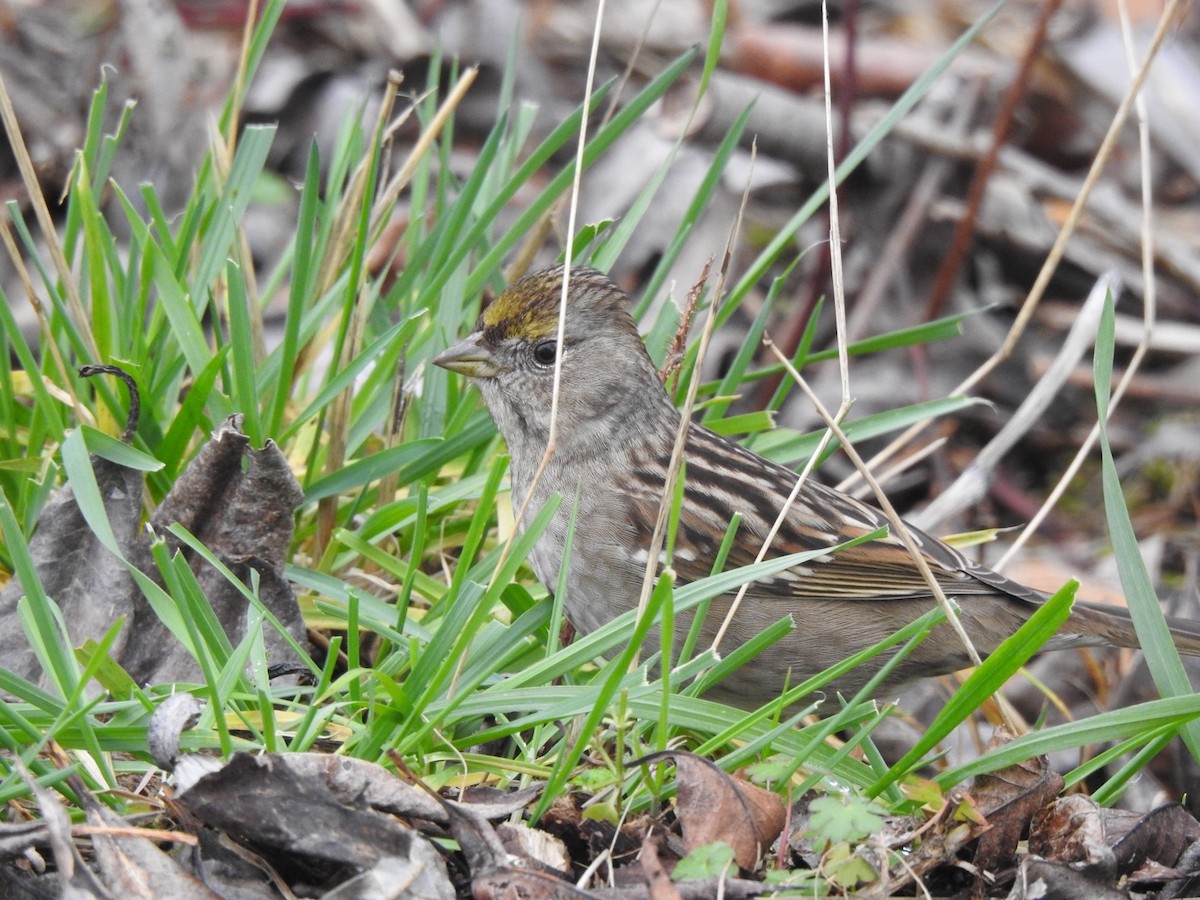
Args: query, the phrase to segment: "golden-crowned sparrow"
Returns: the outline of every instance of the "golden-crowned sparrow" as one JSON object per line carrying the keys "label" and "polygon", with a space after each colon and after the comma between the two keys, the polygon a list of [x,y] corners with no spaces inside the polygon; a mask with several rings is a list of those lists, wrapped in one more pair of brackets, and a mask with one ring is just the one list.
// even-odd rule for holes
{"label": "golden-crowned sparrow", "polygon": [[[563,270],[556,266],[518,280],[483,311],[475,332],[437,357],[435,364],[473,378],[510,449],[513,502],[524,502],[548,442],[554,361],[562,353],[556,448],[534,491],[527,519],[555,493],[565,498],[529,559],[537,576],[547,587],[557,585],[571,505],[579,500],[563,605],[577,629],[589,632],[637,604],[680,416],[663,387],[627,310],[625,294],[602,273],[584,267],[572,270],[562,346],[556,342]],[[796,628],[721,683],[711,694],[741,705],[754,705],[890,635],[934,606],[933,597],[910,553],[894,535],[836,551],[752,584],[720,646],[726,652],[790,613]],[[726,566],[750,564],[796,482],[796,474],[693,422],[688,425],[684,459],[686,480],[671,563],[682,583],[707,577],[734,513],[742,516]],[[974,563],[942,542],[912,527],[911,532],[942,590],[961,606],[961,621],[980,652],[989,653],[1027,619],[1046,596]],[[885,526],[883,514],[852,497],[808,480],[771,545],[771,557],[829,547]],[[1139,646],[1128,615],[1119,608],[1077,603],[1069,620],[1046,647],[1053,649],[1094,645]],[[959,638],[943,623],[902,662],[883,687],[964,668],[970,661]],[[886,654],[836,680],[828,689],[855,692],[886,659]],[[1181,651],[1200,656],[1200,628],[1174,621],[1175,639]],[[714,601],[703,632],[711,642],[732,598]],[[683,617],[677,631],[685,635],[691,617]]]}

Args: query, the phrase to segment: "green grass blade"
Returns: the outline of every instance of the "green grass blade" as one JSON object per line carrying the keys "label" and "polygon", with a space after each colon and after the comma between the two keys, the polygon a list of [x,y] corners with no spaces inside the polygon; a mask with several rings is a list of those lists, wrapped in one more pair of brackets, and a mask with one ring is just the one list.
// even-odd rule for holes
{"label": "green grass blade", "polygon": [[[1122,585],[1133,622],[1154,682],[1164,697],[1180,697],[1192,694],[1193,690],[1170,633],[1137,543],[1124,499],[1107,431],[1107,424],[1115,333],[1114,301],[1110,290],[1106,297],[1095,347],[1095,391],[1099,420],[1099,434],[1102,457],[1101,475],[1105,502],[1105,511]],[[1194,759],[1200,760],[1200,724],[1190,723],[1180,733]]]}

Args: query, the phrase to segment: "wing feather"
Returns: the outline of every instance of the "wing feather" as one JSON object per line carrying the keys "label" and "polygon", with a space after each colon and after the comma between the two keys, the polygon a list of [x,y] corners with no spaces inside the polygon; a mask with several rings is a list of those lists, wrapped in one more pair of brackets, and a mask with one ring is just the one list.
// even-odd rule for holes
{"label": "wing feather", "polygon": [[[736,512],[743,516],[725,566],[729,569],[752,564],[797,478],[796,473],[768,461],[695,424],[688,436],[686,485],[671,563],[683,583],[709,576],[725,530]],[[909,600],[929,597],[931,592],[909,551],[896,536],[889,536],[819,556],[814,560],[754,584],[753,596],[786,600]],[[766,559],[799,552],[824,550],[888,525],[884,515],[866,504],[811,481],[804,486],[773,541]],[[914,527],[909,529],[937,581],[949,595],[991,594],[1000,590],[1020,599],[1039,600],[1044,596],[977,565],[952,548]],[[656,491],[633,496],[631,511],[637,521],[654,522],[660,498]],[[747,491],[747,485],[761,485],[759,490]]]}

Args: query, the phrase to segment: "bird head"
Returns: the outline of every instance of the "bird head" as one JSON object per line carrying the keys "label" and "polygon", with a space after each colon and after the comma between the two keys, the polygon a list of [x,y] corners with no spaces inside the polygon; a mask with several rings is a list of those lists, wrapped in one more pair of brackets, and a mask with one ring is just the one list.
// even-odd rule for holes
{"label": "bird head", "polygon": [[628,426],[628,415],[638,414],[647,403],[671,407],[626,306],[628,297],[606,275],[589,268],[571,269],[561,343],[557,336],[564,269],[560,265],[530,274],[514,283],[482,312],[474,332],[433,359],[434,364],[474,379],[509,446],[516,455],[518,441],[539,440],[543,448],[549,432],[555,363],[561,355],[558,419],[559,436],[583,440],[604,441],[602,430]]}

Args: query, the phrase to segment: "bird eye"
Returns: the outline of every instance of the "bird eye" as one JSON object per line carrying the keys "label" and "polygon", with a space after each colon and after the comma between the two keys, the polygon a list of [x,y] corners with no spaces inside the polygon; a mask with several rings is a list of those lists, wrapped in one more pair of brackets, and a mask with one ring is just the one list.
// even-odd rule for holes
{"label": "bird eye", "polygon": [[557,354],[557,342],[554,340],[544,340],[535,345],[532,352],[533,358],[538,365],[545,366],[550,366],[554,364]]}

